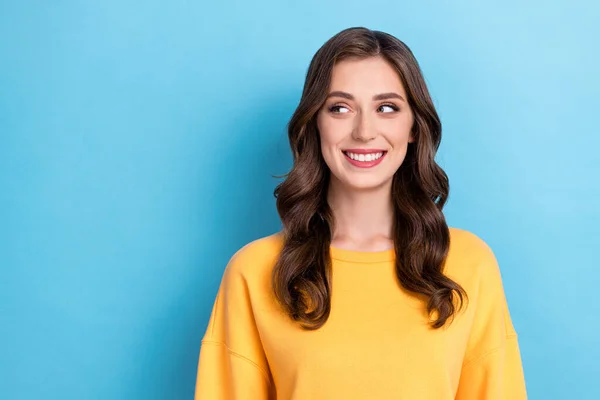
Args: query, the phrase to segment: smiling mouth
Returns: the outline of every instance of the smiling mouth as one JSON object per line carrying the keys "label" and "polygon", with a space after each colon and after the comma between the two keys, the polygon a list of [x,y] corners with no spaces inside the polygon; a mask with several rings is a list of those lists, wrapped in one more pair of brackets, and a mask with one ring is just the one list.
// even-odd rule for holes
{"label": "smiling mouth", "polygon": [[362,149],[359,151],[353,151],[343,150],[342,152],[349,163],[355,166],[363,168],[368,168],[373,167],[379,164],[384,158],[388,151],[382,150],[375,150],[371,152]]}
{"label": "smiling mouth", "polygon": [[344,155],[349,158],[353,160],[363,162],[367,162],[374,161],[384,156],[387,151],[380,150],[368,153],[360,151],[362,152],[343,151]]}

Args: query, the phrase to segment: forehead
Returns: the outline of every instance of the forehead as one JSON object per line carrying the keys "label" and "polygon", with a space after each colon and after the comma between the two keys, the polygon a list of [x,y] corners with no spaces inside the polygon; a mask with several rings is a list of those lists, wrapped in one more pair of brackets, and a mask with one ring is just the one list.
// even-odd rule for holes
{"label": "forehead", "polygon": [[390,63],[381,57],[370,57],[362,59],[352,58],[343,60],[335,64],[332,73],[330,85],[330,91],[344,91],[356,95],[363,93],[368,95],[393,91],[399,92],[400,94],[405,95],[404,89],[398,73]]}

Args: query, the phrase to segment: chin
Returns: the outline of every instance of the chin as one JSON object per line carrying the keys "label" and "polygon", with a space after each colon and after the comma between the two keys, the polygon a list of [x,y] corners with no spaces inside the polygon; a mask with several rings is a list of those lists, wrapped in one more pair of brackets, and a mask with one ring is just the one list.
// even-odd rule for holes
{"label": "chin", "polygon": [[346,179],[342,181],[342,185],[351,190],[362,191],[366,191],[379,189],[385,187],[389,184],[391,185],[392,177],[387,178],[377,177],[365,177],[361,179]]}

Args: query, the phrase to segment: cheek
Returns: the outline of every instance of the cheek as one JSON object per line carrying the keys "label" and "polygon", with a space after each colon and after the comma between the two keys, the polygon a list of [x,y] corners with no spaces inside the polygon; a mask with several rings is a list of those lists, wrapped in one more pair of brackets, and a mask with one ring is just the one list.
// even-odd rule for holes
{"label": "cheek", "polygon": [[402,145],[408,142],[411,136],[412,124],[412,119],[409,115],[407,118],[392,119],[387,121],[382,121],[381,132],[385,132],[386,139],[394,146]]}
{"label": "cheek", "polygon": [[340,126],[330,119],[322,118],[319,122],[318,126],[319,132],[320,137],[323,148],[331,146],[337,144],[343,138],[342,130]]}
{"label": "cheek", "polygon": [[339,123],[342,121],[334,121],[325,118],[325,121],[323,121],[318,125],[322,155],[329,167],[332,168],[336,162],[338,150],[342,142],[344,142],[345,136],[343,126]]}

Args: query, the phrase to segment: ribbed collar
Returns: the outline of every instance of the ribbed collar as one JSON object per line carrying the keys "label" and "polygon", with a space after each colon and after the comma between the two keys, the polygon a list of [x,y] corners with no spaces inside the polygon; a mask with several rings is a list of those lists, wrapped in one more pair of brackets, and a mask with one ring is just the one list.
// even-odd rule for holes
{"label": "ribbed collar", "polygon": [[373,263],[394,261],[395,257],[395,251],[394,249],[372,252],[367,252],[350,250],[338,248],[330,246],[330,254],[332,259],[349,262],[360,263]]}

